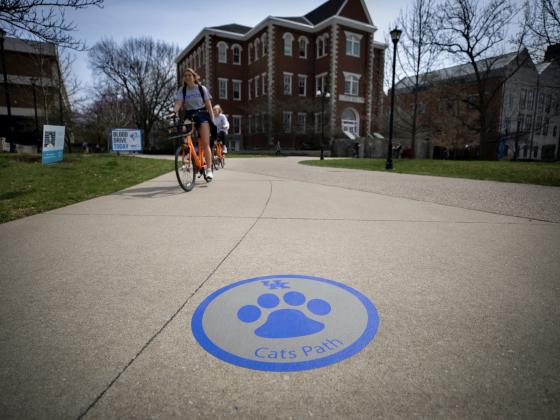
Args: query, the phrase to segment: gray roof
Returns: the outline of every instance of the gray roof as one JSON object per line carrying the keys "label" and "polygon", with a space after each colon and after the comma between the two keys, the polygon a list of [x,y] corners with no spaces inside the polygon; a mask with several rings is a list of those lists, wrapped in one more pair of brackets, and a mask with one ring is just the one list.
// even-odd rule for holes
{"label": "gray roof", "polygon": [[311,22],[304,17],[276,17],[280,19],[292,21],[298,23],[305,24],[309,25]]}
{"label": "gray roof", "polygon": [[321,22],[337,14],[340,9],[346,0],[330,0],[315,9],[305,15],[305,19],[306,17],[314,26]]}
{"label": "gray roof", "polygon": [[222,25],[222,26],[211,27],[210,29],[212,29],[230,32],[240,34],[244,34],[250,31],[253,28],[233,23],[235,24]]}
{"label": "gray roof", "polygon": [[[474,77],[475,73],[471,63],[466,63],[425,73],[420,76],[420,86],[427,86],[439,81],[462,79],[469,79]],[[490,77],[495,77],[503,74],[505,68],[521,53],[515,52],[505,54],[477,61],[480,72],[488,72]],[[395,90],[403,90],[412,88],[414,86],[415,76],[400,79],[395,85]]]}

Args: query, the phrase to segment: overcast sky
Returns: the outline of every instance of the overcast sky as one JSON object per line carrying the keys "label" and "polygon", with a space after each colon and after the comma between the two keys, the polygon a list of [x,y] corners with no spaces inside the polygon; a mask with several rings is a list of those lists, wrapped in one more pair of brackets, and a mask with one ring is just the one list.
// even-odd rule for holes
{"label": "overcast sky", "polygon": [[[190,0],[105,0],[104,8],[100,9],[94,7],[79,11],[67,12],[66,17],[77,25],[75,37],[84,40],[90,47],[103,38],[111,38],[119,42],[129,37],[150,36],[156,40],[161,40],[176,44],[182,51],[204,27],[217,26],[232,23],[236,23],[252,27],[269,16],[302,16],[324,3],[327,0],[216,0],[212,1]],[[378,30],[375,35],[376,40],[383,41],[391,25],[393,25],[401,10],[411,4],[411,0],[364,0],[371,17]],[[74,65],[74,74],[85,83],[91,85],[92,77],[87,60],[87,52],[76,53],[77,59]]]}

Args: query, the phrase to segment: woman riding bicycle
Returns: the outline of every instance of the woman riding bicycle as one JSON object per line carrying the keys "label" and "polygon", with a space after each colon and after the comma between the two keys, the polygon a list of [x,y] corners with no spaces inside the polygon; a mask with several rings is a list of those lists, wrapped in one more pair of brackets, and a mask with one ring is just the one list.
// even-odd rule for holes
{"label": "woman riding bicycle", "polygon": [[214,115],[214,122],[217,127],[218,135],[218,141],[225,145],[226,143],[227,134],[229,129],[229,123],[227,117],[223,113],[222,108],[218,105],[213,106]]}
{"label": "woman riding bicycle", "polygon": [[183,76],[183,84],[176,93],[174,111],[176,113],[183,108],[186,112],[186,117],[194,122],[199,134],[199,146],[204,152],[207,168],[205,172],[205,177],[208,181],[213,179],[213,175],[211,167],[212,157],[210,146],[210,122],[213,117],[213,111],[211,101],[212,98],[205,86],[200,85],[199,76],[193,69],[187,68]]}

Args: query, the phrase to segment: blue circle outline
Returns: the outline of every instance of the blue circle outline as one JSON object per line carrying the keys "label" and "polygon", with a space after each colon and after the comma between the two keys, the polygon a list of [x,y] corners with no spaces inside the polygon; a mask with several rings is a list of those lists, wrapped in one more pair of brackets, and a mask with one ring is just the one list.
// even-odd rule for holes
{"label": "blue circle outline", "polygon": [[[220,360],[242,367],[256,370],[278,372],[300,371],[313,369],[322,367],[342,361],[358,353],[372,341],[376,334],[379,326],[379,318],[376,307],[366,296],[354,289],[341,283],[328,279],[312,276],[283,274],[279,275],[261,276],[239,281],[219,289],[211,294],[198,306],[193,315],[191,322],[192,333],[200,345],[209,353]],[[337,353],[318,359],[307,361],[280,363],[256,361],[235,355],[224,350],[212,342],[206,334],[202,325],[202,321],[206,308],[215,298],[231,289],[244,284],[269,279],[288,279],[304,279],[318,281],[342,288],[357,297],[364,306],[368,314],[368,321],[363,333],[354,343]]]}

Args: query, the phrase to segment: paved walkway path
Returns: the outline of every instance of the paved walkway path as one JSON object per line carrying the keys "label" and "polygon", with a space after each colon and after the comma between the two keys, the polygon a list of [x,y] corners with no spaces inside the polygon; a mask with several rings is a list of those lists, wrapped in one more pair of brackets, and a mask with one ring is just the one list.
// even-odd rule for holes
{"label": "paved walkway path", "polygon": [[[297,158],[230,159],[225,170],[218,171],[213,184],[198,184],[190,194],[181,192],[172,173],[117,193],[20,220],[0,225],[2,273],[0,279],[0,418],[8,418],[298,418],[559,418],[560,407],[560,188],[307,167],[297,164]],[[238,280],[277,274],[296,274],[331,279],[358,290],[374,303],[381,321],[375,339],[354,356],[322,368],[282,373],[247,369],[221,361],[204,350],[193,337],[190,324],[194,311],[211,293]]]}

